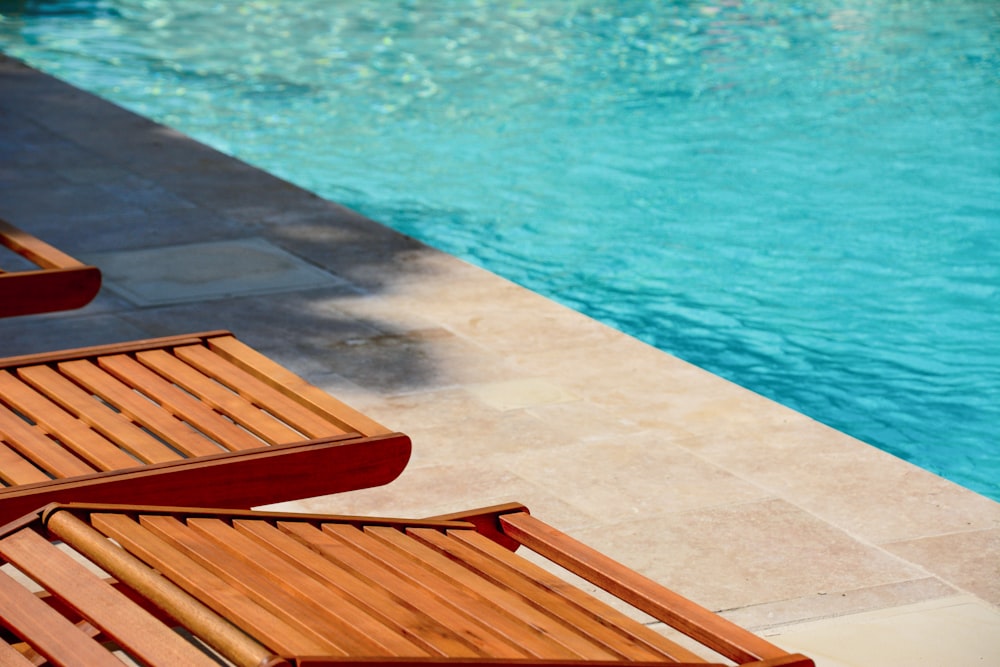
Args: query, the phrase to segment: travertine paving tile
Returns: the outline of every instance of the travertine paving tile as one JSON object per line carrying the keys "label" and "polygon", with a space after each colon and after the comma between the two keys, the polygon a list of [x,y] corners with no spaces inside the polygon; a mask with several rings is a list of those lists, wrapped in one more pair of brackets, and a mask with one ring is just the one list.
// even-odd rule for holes
{"label": "travertine paving tile", "polygon": [[467,389],[484,403],[498,410],[504,411],[576,401],[579,397],[563,387],[551,382],[537,378],[520,378],[499,382],[469,384]]}
{"label": "travertine paving tile", "polygon": [[951,598],[889,610],[883,610],[814,623],[779,631],[768,639],[789,650],[801,651],[814,659],[818,667],[979,667],[997,664],[1000,657],[1000,633],[994,631],[1000,622],[1000,612],[971,598]]}
{"label": "travertine paving tile", "polygon": [[598,440],[547,450],[529,450],[510,457],[507,461],[523,477],[549,489],[565,501],[603,522],[616,522],[644,518],[651,519],[662,515],[702,508],[761,500],[770,496],[767,492],[697,457],[654,434],[645,433],[626,437]]}
{"label": "travertine paving tile", "polygon": [[766,499],[757,501],[674,513],[582,531],[576,536],[712,610],[725,610],[810,596],[827,596],[868,587],[926,578],[926,572],[876,548],[860,543],[847,534],[782,500]]}
{"label": "travertine paving tile", "polygon": [[785,497],[794,497],[799,505],[873,543],[883,543],[953,532],[1000,527],[1000,504],[961,488],[924,470],[903,462],[890,455],[816,423],[803,423],[790,427],[748,430],[738,435],[699,436],[681,443],[692,451]]}
{"label": "travertine paving tile", "polygon": [[519,288],[503,295],[477,304],[465,311],[457,310],[449,317],[443,314],[438,315],[449,329],[460,335],[473,339],[501,354],[506,354],[520,350],[543,351],[590,344],[598,345],[618,336],[617,332],[555,304],[542,311],[537,307],[540,296]]}
{"label": "travertine paving tile", "polygon": [[411,424],[405,430],[414,442],[413,462],[419,465],[433,463],[472,461],[488,461],[500,466],[506,465],[515,460],[511,455],[535,451],[546,451],[572,444],[572,436],[557,425],[543,421],[523,411],[494,411],[485,406],[467,414],[463,419],[452,424],[427,428],[421,424]]}
{"label": "travertine paving tile", "polygon": [[341,280],[260,238],[246,238],[222,241],[100,253],[84,254],[80,259],[101,268],[105,285],[139,306],[145,306],[192,302],[325,287],[345,287]]}
{"label": "travertine paving tile", "polygon": [[[570,402],[538,405],[526,409],[527,413],[543,421],[558,427],[574,444],[609,438],[627,438],[642,432],[642,428],[633,420],[618,413],[608,411],[586,400],[579,400]],[[688,435],[683,432],[682,437]]]}
{"label": "travertine paving tile", "polygon": [[500,416],[498,411],[482,404],[480,400],[463,387],[450,387],[388,396],[376,395],[368,399],[366,406],[367,412],[377,420],[398,430],[412,429],[452,428],[460,428],[463,422],[478,415],[488,419],[495,419]]}
{"label": "travertine paving tile", "polygon": [[884,545],[887,550],[911,562],[919,564],[930,572],[947,580],[989,602],[1000,607],[1000,528],[995,529],[964,532],[893,543]]}
{"label": "travertine paving tile", "polygon": [[929,600],[952,598],[961,592],[936,577],[928,576],[923,578],[873,586],[831,594],[819,595],[814,594],[799,598],[783,600],[727,610],[724,615],[737,624],[763,634],[782,633],[782,626],[822,619],[828,619],[870,610],[891,609]]}
{"label": "travertine paving tile", "polygon": [[396,480],[388,486],[274,505],[267,508],[290,508],[296,511],[334,513],[356,515],[419,518],[511,502],[520,502],[546,521],[568,530],[578,529],[590,522],[590,519],[545,490],[523,479],[513,472],[494,465],[483,465],[473,461],[465,461],[452,465],[411,466]]}

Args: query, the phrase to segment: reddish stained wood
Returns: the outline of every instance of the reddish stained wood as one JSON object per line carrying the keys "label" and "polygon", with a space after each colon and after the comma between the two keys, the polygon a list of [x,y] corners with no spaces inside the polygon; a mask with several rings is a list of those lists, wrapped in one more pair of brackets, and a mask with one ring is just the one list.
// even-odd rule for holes
{"label": "reddish stained wood", "polygon": [[266,442],[271,445],[302,440],[302,435],[262,410],[238,394],[164,350],[150,350],[136,354],[136,359],[140,362],[197,397],[201,401],[224,414]]}
{"label": "reddish stained wood", "polygon": [[[374,438],[354,438],[343,436],[326,441],[314,441],[170,462],[70,479],[0,489],[0,522],[14,519],[48,502],[129,502],[175,506],[186,505],[245,508],[267,503],[384,485],[399,476],[409,459],[411,448],[409,439],[400,433]],[[0,473],[3,469],[3,447],[0,443]]]}
{"label": "reddish stained wood", "polygon": [[[639,667],[728,667],[720,663],[680,663],[659,661],[630,663],[621,661],[574,659],[550,659],[513,660],[489,658],[469,659],[451,659],[446,662],[429,660],[358,659],[332,660],[324,656],[296,656],[296,667],[430,667],[434,665],[438,667],[621,667],[626,664]],[[756,664],[752,667],[771,667],[770,665]]]}
{"label": "reddish stained wood", "polygon": [[[440,655],[472,657],[479,654],[457,633],[424,614],[405,597],[360,578],[353,572],[325,558],[317,552],[265,521],[238,519],[232,523],[235,529],[301,571],[332,589],[343,599],[348,609],[352,606],[362,609],[364,614],[370,614],[387,628],[419,646],[430,655]],[[322,532],[304,523],[304,528],[322,537]]]}
{"label": "reddish stained wood", "polygon": [[[540,658],[601,657],[609,658],[613,656],[574,633],[568,631],[550,618],[529,606],[516,596],[472,575],[468,570],[418,543],[398,530],[380,527],[367,527],[363,534],[371,540],[353,539],[352,544],[369,552],[385,565],[405,573],[411,581],[432,589],[440,588],[448,601],[460,605],[464,612],[481,618],[526,652]],[[342,527],[325,525],[323,529],[333,534],[342,533]]]}
{"label": "reddish stained wood", "polygon": [[4,573],[0,572],[0,603],[4,624],[19,637],[30,638],[30,646],[56,665],[68,665],[85,664],[97,667],[121,667],[121,662],[77,627],[38,599],[29,591]]}
{"label": "reddish stained wood", "polygon": [[314,641],[290,625],[253,602],[187,556],[172,544],[139,525],[136,521],[122,514],[101,513],[90,516],[93,527],[119,542],[128,551],[159,571],[175,584],[277,653],[293,655],[293,648],[319,653],[324,652],[326,647],[322,643]]}
{"label": "reddish stained wood", "polygon": [[[0,640],[0,667],[32,667],[37,664],[43,663],[36,663],[20,651],[7,643]],[[38,655],[34,650],[29,647],[25,646],[25,649],[30,652],[33,656]]]}
{"label": "reddish stained wood", "polygon": [[512,502],[487,507],[439,515],[431,518],[436,520],[468,522],[474,525],[476,532],[486,537],[512,552],[519,548],[520,544],[505,534],[499,522],[499,516],[514,512],[521,512],[530,513],[527,507],[519,503]]}
{"label": "reddish stained wood", "polygon": [[0,219],[0,244],[14,251],[39,266],[45,268],[67,268],[86,265],[47,243],[4,220]]}
{"label": "reddish stained wood", "polygon": [[308,436],[314,438],[341,433],[345,430],[334,421],[325,419],[243,370],[201,345],[174,348],[175,356],[212,377]]}
{"label": "reddish stained wood", "polygon": [[[131,654],[143,661],[152,662],[158,660],[167,664],[204,665],[208,667],[216,664],[174,632],[90,572],[82,565],[30,529],[23,529],[0,541],[0,553],[7,559],[52,593],[64,599],[72,607],[85,610],[86,619]],[[68,664],[93,664],[89,655],[82,661],[80,655]],[[38,651],[46,655],[44,644],[31,642]],[[31,641],[32,635],[26,633],[25,638]],[[48,606],[36,599],[48,611]]]}
{"label": "reddish stained wood", "polygon": [[180,459],[180,455],[147,434],[122,415],[112,410],[65,378],[48,366],[29,366],[18,369],[18,374],[20,378],[121,447],[130,452],[144,462],[152,463]]}
{"label": "reddish stained wood", "polygon": [[295,401],[339,426],[346,431],[357,431],[364,435],[386,434],[390,430],[347,405],[251,348],[232,336],[220,336],[206,340],[210,349],[240,368],[256,377]]}
{"label": "reddish stained wood", "polygon": [[[0,477],[5,482],[14,486],[26,484],[50,481],[49,477],[18,453],[4,444],[0,442]],[[11,520],[20,515],[13,515]]]}
{"label": "reddish stained wood", "polygon": [[677,661],[701,661],[699,656],[669,640],[523,558],[517,556],[490,540],[472,531],[452,530],[446,534],[427,530],[409,530],[409,534],[472,569],[500,586],[517,592],[540,609],[602,644],[622,657],[631,660],[660,660],[667,658]]}
{"label": "reddish stained wood", "polygon": [[[593,659],[613,659],[617,657],[611,650],[592,639],[587,632],[566,623],[549,609],[542,609],[520,591],[511,589],[493,582],[477,573],[474,568],[459,559],[450,558],[409,536],[410,532],[428,533],[423,529],[409,529],[406,536],[396,531],[390,533],[382,529],[372,529],[369,533],[375,533],[394,547],[420,559],[426,567],[464,586],[476,591],[507,612],[525,620],[538,632],[571,651],[578,656]],[[557,600],[548,600],[552,604],[557,604]]]}
{"label": "reddish stained wood", "polygon": [[171,411],[209,436],[227,449],[232,451],[259,447],[263,444],[260,440],[210,408],[203,402],[177,387],[127,355],[111,355],[97,358],[97,362],[102,368],[130,386],[139,388],[164,408]]}
{"label": "reddish stained wood", "polygon": [[113,443],[45,397],[7,371],[0,369],[0,395],[5,402],[30,419],[94,466],[99,470],[111,470],[133,467],[141,463],[123,451]]}
{"label": "reddish stained wood", "polygon": [[232,336],[229,331],[219,331],[154,338],[60,350],[49,352],[15,356],[0,359],[0,368],[8,368],[31,365],[42,365],[77,359],[92,358],[102,355],[125,354],[133,354],[140,351],[154,349],[168,349],[175,346],[201,343],[204,339],[216,336]]}
{"label": "reddish stained wood", "polygon": [[101,273],[96,267],[88,266],[54,247],[3,220],[0,220],[0,245],[5,246],[40,267],[40,270],[0,272],[0,317],[16,316],[78,308],[90,302],[98,293],[101,283]]}
{"label": "reddish stained wood", "polygon": [[52,440],[34,426],[26,422],[0,403],[0,438],[16,449],[37,466],[56,478],[63,478],[94,473],[94,469]]}
{"label": "reddish stained wood", "polygon": [[349,568],[374,586],[380,586],[393,593],[405,596],[412,604],[419,605],[421,610],[468,639],[484,654],[504,657],[521,658],[532,656],[532,650],[542,652],[549,647],[546,642],[532,638],[527,642],[529,650],[520,645],[525,625],[496,610],[484,607],[478,597],[446,581],[433,578],[413,559],[403,558],[355,526],[324,523],[320,532],[305,529],[295,522],[278,522],[278,528],[289,532],[319,551],[328,559]]}
{"label": "reddish stained wood", "polygon": [[394,631],[362,607],[354,605],[349,597],[338,588],[325,585],[310,572],[294,565],[287,560],[236,530],[226,523],[215,519],[193,518],[186,522],[189,528],[207,538],[242,563],[239,575],[268,583],[262,590],[276,585],[298,603],[310,609],[311,624],[318,627],[322,624],[324,631],[344,643],[350,655],[390,655],[411,656],[428,655],[428,651],[420,648],[409,638]]}
{"label": "reddish stained wood", "polygon": [[506,532],[523,545],[684,633],[724,656],[741,663],[787,657],[787,652],[632,570],[525,513],[515,513],[499,517]]}
{"label": "reddish stained wood", "polygon": [[80,308],[92,301],[99,291],[101,283],[101,273],[95,266],[63,269],[46,269],[37,271],[11,272],[0,274],[0,317],[10,317],[68,310]]}
{"label": "reddish stained wood", "polygon": [[[245,564],[241,558],[230,554],[202,535],[189,529],[182,521],[167,516],[142,516],[139,521],[143,527],[178,549],[205,570],[242,595],[309,638],[311,644],[321,646],[320,652],[331,655],[349,655],[352,648],[357,646],[352,639],[364,645],[370,646],[361,636],[331,634],[323,622],[314,623],[313,615],[317,612],[316,605],[297,599],[277,587],[265,577],[260,577],[243,570]],[[232,618],[233,622],[238,625],[242,624],[242,619]],[[258,638],[270,645],[272,639]]]}
{"label": "reddish stained wood", "polygon": [[[362,528],[370,526],[385,526],[403,529],[410,527],[426,527],[442,529],[472,529],[470,525],[457,522],[422,519],[411,519],[341,515],[237,509],[157,505],[145,505],[114,503],[73,503],[53,503],[23,519],[30,522],[40,513],[44,515],[55,512],[68,512],[86,521],[88,516],[103,512],[122,513],[128,516],[162,516],[218,519],[229,523],[244,519],[274,522],[302,522],[315,528],[328,523],[341,524]],[[1,529],[22,524],[15,522],[1,527]],[[386,438],[372,438],[371,441],[384,441]]]}
{"label": "reddish stained wood", "polygon": [[60,363],[58,367],[61,373],[100,398],[104,402],[113,406],[133,422],[141,426],[189,456],[202,456],[220,453],[221,447],[203,436],[173,414],[138,393],[135,387],[130,387],[106,372],[90,360],[76,360]]}

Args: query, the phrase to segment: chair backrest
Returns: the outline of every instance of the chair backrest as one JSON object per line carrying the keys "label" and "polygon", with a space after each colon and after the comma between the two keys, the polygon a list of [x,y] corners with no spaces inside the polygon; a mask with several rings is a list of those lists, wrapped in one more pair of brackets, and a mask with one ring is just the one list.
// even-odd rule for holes
{"label": "chair backrest", "polygon": [[[0,537],[0,554],[10,572],[0,578],[0,621],[9,632],[0,654],[40,655],[58,665],[59,656],[87,656],[86,664],[100,664],[98,654],[119,650],[146,664],[201,664],[184,653],[196,644],[208,655],[240,665],[437,664],[451,666],[494,664],[608,665],[634,661],[655,664],[707,664],[707,659],[509,550],[521,542],[682,632],[687,638],[739,664],[775,667],[813,665],[808,658],[788,653],[616,563],[530,516],[524,507],[514,504],[426,520],[409,520],[124,506],[54,506],[6,527]],[[94,565],[113,577],[109,581],[94,573]],[[63,541],[62,550],[49,540]]]}
{"label": "chair backrest", "polygon": [[148,504],[192,504],[240,508],[384,484],[398,476],[407,463],[411,448],[407,436],[392,432],[237,340],[230,332],[220,331],[0,359],[0,482],[0,523],[54,501],[124,502]]}
{"label": "chair backrest", "polygon": [[0,265],[0,317],[6,317],[42,313],[80,308],[90,302],[97,294],[101,285],[101,272],[95,267],[86,265],[61,251],[5,221],[0,218],[0,247],[5,247],[32,263],[38,269],[5,271]]}

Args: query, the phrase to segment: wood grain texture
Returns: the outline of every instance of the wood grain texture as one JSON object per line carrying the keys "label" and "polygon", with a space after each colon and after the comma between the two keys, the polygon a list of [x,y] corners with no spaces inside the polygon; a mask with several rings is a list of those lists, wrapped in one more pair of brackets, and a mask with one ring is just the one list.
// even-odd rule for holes
{"label": "wood grain texture", "polygon": [[208,666],[215,664],[182,638],[102,580],[94,576],[78,562],[30,529],[24,529],[0,541],[0,553],[49,591],[67,602],[71,607],[82,610],[86,619],[130,654],[139,659],[150,663],[200,665]]}
{"label": "wood grain texture", "polygon": [[676,593],[647,578],[546,524],[526,513],[515,513],[501,516],[500,520],[506,532],[530,549],[542,555],[570,571],[624,600],[641,610],[677,629],[730,659],[744,663],[787,656],[786,652]]}
{"label": "wood grain texture", "polygon": [[[148,504],[248,507],[381,485],[398,477],[409,458],[411,446],[405,435],[390,432],[333,399],[319,400],[322,391],[237,341],[229,332],[217,331],[0,359],[0,482],[0,519],[11,519],[51,501],[109,502],[114,500]],[[351,427],[354,422],[376,436],[366,437]],[[298,398],[296,388],[308,395]]]}
{"label": "wood grain texture", "polygon": [[[400,433],[374,438],[341,437],[337,439],[315,441],[171,462],[62,480],[49,480],[44,483],[19,485],[0,490],[0,523],[14,519],[49,502],[65,502],[157,504],[161,505],[245,508],[268,503],[385,485],[399,476],[408,462],[411,450],[410,439]],[[4,459],[0,461],[0,471],[9,470]],[[5,455],[0,443],[0,460]]]}
{"label": "wood grain texture", "polygon": [[[73,505],[52,507],[41,515],[49,530],[153,603],[168,618],[184,619],[187,607],[206,608],[204,625],[184,623],[201,640],[221,653],[215,633],[228,628],[252,643],[263,665],[286,659],[297,665],[411,665],[525,667],[532,665],[595,667],[629,663],[652,665],[706,665],[707,661],[568,583],[544,567],[524,559],[492,539],[490,526],[482,534],[473,522],[389,519],[183,508]],[[746,654],[731,660],[746,667],[814,667],[807,657],[783,651],[531,517],[521,505],[512,504],[446,516],[483,518],[492,516],[517,539],[548,554],[548,559],[594,579],[609,578],[637,608],[670,607],[666,615],[707,647]],[[69,578],[61,573],[54,577],[31,571],[54,591],[70,591]],[[31,524],[21,522],[4,530],[18,532]],[[61,567],[44,557],[36,567]],[[159,591],[165,581],[177,589]],[[147,591],[144,576],[154,579]]]}
{"label": "wood grain texture", "polygon": [[58,249],[0,219],[0,245],[8,248],[38,266],[39,270],[0,272],[0,317],[18,316],[80,308],[94,299],[100,289],[102,278],[98,268],[86,265]]}

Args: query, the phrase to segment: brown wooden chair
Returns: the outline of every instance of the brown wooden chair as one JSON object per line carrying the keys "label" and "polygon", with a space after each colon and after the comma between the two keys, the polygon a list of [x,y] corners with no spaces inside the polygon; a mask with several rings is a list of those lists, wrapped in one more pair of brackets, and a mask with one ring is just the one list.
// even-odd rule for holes
{"label": "brown wooden chair", "polygon": [[213,506],[241,508],[385,484],[399,476],[411,455],[408,437],[392,432],[237,340],[230,332],[218,331],[0,359],[0,483],[0,525],[50,502],[69,501]]}
{"label": "brown wooden chair", "polygon": [[[790,654],[621,565],[531,516],[523,506],[514,504],[422,520],[386,519],[154,507],[53,505],[0,529],[0,555],[6,563],[0,577],[0,622],[7,631],[0,642],[0,664],[118,665],[115,651],[148,665],[243,665],[250,666],[439,665],[443,667],[514,665],[718,664],[720,656],[699,657],[707,648],[740,665],[802,667],[814,665],[803,655]],[[685,634],[689,649],[595,598],[512,551],[522,545]],[[104,580],[92,565],[111,576]]]}
{"label": "brown wooden chair", "polygon": [[6,317],[42,313],[79,308],[90,302],[97,294],[101,285],[101,273],[96,267],[88,266],[35,237],[0,219],[0,246],[6,247],[37,266],[37,270],[4,271],[0,266],[0,317]]}

